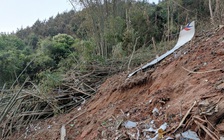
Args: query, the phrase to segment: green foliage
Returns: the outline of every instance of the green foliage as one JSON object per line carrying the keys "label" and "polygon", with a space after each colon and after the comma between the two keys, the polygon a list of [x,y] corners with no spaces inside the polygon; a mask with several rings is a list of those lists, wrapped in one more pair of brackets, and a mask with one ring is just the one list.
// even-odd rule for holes
{"label": "green foliage", "polygon": [[72,36],[65,34],[59,34],[53,37],[53,41],[57,42],[55,43],[60,43],[64,45],[69,47],[70,46],[74,43],[75,40],[74,39]]}
{"label": "green foliage", "polygon": [[122,48],[122,42],[119,42],[119,43],[114,46],[113,45],[113,50],[112,55],[114,59],[120,59],[124,57],[125,56],[125,52]]}
{"label": "green foliage", "polygon": [[22,50],[25,46],[25,45],[22,40],[17,37],[18,36],[12,35],[5,35],[1,34],[0,37],[0,49],[3,50],[8,50],[15,49]]}
{"label": "green foliage", "polygon": [[27,40],[24,41],[28,44],[27,45],[31,46],[33,50],[37,49],[38,45],[39,38],[38,37],[35,33],[32,33],[28,35]]}
{"label": "green foliage", "polygon": [[0,35],[0,76],[0,86],[4,84],[4,83],[11,82],[18,76],[26,62],[26,55],[30,53],[29,49],[26,48],[24,42],[23,44],[22,40],[17,37],[13,35]]}
{"label": "green foliage", "polygon": [[63,75],[59,72],[53,72],[49,70],[48,70],[38,73],[38,78],[41,79],[39,83],[42,92],[47,93],[51,92],[53,89],[54,88],[60,85],[62,81],[62,76],[60,75]]}
{"label": "green foliage", "polygon": [[131,28],[127,29],[124,33],[123,38],[122,49],[127,53],[125,54],[130,55],[133,49],[134,41],[134,40],[136,36],[133,28]]}
{"label": "green foliage", "polygon": [[44,55],[42,52],[41,54],[39,54],[32,57],[35,57],[35,59],[31,66],[27,69],[27,72],[33,80],[34,76],[36,79],[36,74],[37,74],[44,71],[53,69],[57,66],[55,61],[50,57],[48,55]]}
{"label": "green foliage", "polygon": [[[142,51],[148,49],[144,55],[148,60],[148,55],[152,56],[151,42],[153,36],[156,42],[166,41],[168,36],[172,39],[172,35],[179,33],[179,25],[184,25],[191,20],[205,20],[209,21],[209,15],[208,2],[201,0],[177,0],[173,1],[169,0],[164,0],[157,5],[149,3],[145,1],[103,1],[94,1],[90,2],[85,0],[80,3],[85,4],[85,8],[78,12],[72,11],[62,13],[43,21],[37,20],[32,27],[18,30],[14,35],[0,35],[0,86],[4,83],[13,81],[31,59],[36,58],[26,70],[23,76],[29,76],[31,79],[41,83],[45,87],[52,87],[60,84],[60,74],[72,68],[80,67],[85,68],[86,65],[95,61],[102,62],[109,58],[116,58],[123,59],[132,53],[134,44],[137,55],[132,58],[136,60],[136,64],[140,62]],[[164,43],[157,51],[164,51]],[[212,4],[215,11],[215,0]],[[137,43],[135,38],[138,38]],[[220,14],[216,12],[215,15]]]}
{"label": "green foliage", "polygon": [[110,48],[110,50],[114,49],[112,47],[118,43],[122,41],[122,35],[124,31],[125,27],[125,20],[118,16],[114,18],[115,17],[111,16],[108,19],[107,24],[106,22],[107,26],[107,27],[105,31],[105,39]]}
{"label": "green foliage", "polygon": [[83,40],[79,41],[81,40],[76,40],[76,44],[75,42],[74,46],[77,52],[78,53],[76,53],[80,62],[83,63],[87,63],[95,59],[96,57],[96,43],[95,45],[94,41],[90,40],[86,40],[86,41]]}
{"label": "green foliage", "polygon": [[70,54],[67,56],[67,58],[61,60],[58,65],[58,70],[64,72],[71,69],[74,65],[75,68],[75,64],[76,65],[81,61],[78,61],[79,57],[78,58],[78,53],[76,52],[74,52]]}
{"label": "green foliage", "polygon": [[74,42],[75,41],[73,37],[69,35],[65,34],[59,34],[55,36],[54,35],[53,39],[49,38],[47,38],[41,41],[40,45],[41,47],[41,52],[53,59],[57,65],[60,61],[60,60],[66,58],[73,50],[74,52],[74,47],[72,45]]}

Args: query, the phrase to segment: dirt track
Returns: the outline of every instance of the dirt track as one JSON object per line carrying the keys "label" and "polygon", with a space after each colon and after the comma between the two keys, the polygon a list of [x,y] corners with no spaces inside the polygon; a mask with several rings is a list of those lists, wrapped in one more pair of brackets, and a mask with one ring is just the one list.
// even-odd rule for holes
{"label": "dirt track", "polygon": [[[154,124],[157,128],[165,122],[168,124],[167,133],[163,135],[174,137],[174,134],[190,129],[196,132],[201,139],[211,139],[209,135],[200,128],[195,122],[194,117],[198,117],[204,120],[207,118],[218,131],[212,130],[219,136],[223,132],[224,120],[224,57],[224,28],[219,31],[211,34],[205,34],[200,37],[196,37],[192,42],[184,46],[177,57],[171,56],[164,60],[156,66],[146,72],[142,72],[126,80],[127,73],[121,73],[110,78],[100,87],[99,91],[94,97],[81,107],[75,109],[68,114],[62,114],[44,121],[36,123],[27,128],[27,133],[21,132],[13,136],[19,139],[37,139],[41,140],[52,139],[60,139],[60,129],[62,125],[67,123],[66,128],[68,140],[88,140],[97,139],[102,140],[117,139],[147,139],[142,129],[154,119]],[[172,133],[179,124],[181,120],[196,100],[197,103],[184,121],[184,125],[179,128],[173,135]],[[138,130],[125,128],[122,124],[128,120],[138,122]],[[218,111],[214,108],[209,110],[201,102],[207,102],[211,105],[217,106]],[[156,108],[160,111],[153,115],[152,110]],[[140,131],[140,136],[135,135]],[[209,128],[206,124],[201,122],[204,125]]]}

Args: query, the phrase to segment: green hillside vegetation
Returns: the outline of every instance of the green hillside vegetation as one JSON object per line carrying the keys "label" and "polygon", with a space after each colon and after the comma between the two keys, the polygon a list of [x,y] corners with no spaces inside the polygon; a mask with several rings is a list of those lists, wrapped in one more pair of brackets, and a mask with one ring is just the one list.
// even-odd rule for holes
{"label": "green hillside vegetation", "polygon": [[[161,1],[158,5],[149,3],[146,1],[130,1],[114,0],[112,1],[90,1],[80,1],[84,7],[81,11],[75,12],[74,10],[60,14],[55,17],[51,17],[44,21],[37,20],[32,27],[28,27],[23,29],[19,29],[16,33],[8,34],[1,33],[0,38],[0,87],[6,86],[10,87],[14,81],[19,85],[28,77],[38,85],[46,87],[46,89],[50,89],[61,84],[61,76],[70,70],[74,70],[85,71],[89,65],[98,64],[108,66],[109,62],[116,63],[117,69],[126,70],[131,67],[137,66],[152,58],[157,54],[165,51],[172,46],[172,40],[177,39],[180,25],[185,25],[188,21],[196,20],[199,29],[211,27],[222,23],[224,11],[221,7],[224,7],[224,1],[211,0],[212,16],[209,7],[209,0],[174,0],[167,0]],[[155,38],[157,52],[153,47],[151,38]],[[133,59],[128,67],[128,62],[133,51],[135,51]]]}

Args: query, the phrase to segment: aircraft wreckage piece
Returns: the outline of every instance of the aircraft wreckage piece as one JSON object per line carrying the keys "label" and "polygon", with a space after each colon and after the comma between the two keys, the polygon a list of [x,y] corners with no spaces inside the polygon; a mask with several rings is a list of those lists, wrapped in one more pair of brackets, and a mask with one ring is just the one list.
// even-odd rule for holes
{"label": "aircraft wreckage piece", "polygon": [[148,63],[142,67],[133,72],[128,75],[128,78],[134,75],[138,72],[142,70],[142,71],[146,70],[146,69],[151,67],[159,62],[171,54],[185,44],[190,41],[193,37],[195,33],[195,23],[193,20],[192,22],[187,24],[180,32],[177,44],[174,46],[175,47],[159,57]]}

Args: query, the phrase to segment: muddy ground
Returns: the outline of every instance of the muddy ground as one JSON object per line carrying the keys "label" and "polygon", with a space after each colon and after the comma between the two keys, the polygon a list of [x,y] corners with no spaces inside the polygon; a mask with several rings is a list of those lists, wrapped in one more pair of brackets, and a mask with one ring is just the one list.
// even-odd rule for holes
{"label": "muddy ground", "polygon": [[[185,131],[190,130],[195,131],[200,139],[220,139],[224,132],[224,78],[224,28],[217,31],[200,33],[189,43],[179,50],[175,56],[173,54],[154,67],[149,69],[145,72],[141,72],[128,79],[127,78],[128,72],[121,73],[113,76],[105,81],[99,89],[98,93],[84,104],[67,114],[62,114],[46,120],[41,120],[32,124],[22,131],[16,133],[9,139],[14,139],[57,140],[61,139],[61,126],[65,125],[67,140],[117,140],[140,139],[145,140],[155,137],[157,132],[150,132],[149,128],[158,129],[162,124],[167,123],[167,128],[159,132],[159,139],[174,138],[179,134]],[[126,128],[125,122],[130,121],[137,126],[130,128]],[[181,139],[181,135],[179,137],[175,139]]]}

